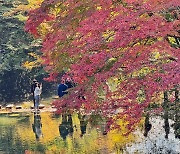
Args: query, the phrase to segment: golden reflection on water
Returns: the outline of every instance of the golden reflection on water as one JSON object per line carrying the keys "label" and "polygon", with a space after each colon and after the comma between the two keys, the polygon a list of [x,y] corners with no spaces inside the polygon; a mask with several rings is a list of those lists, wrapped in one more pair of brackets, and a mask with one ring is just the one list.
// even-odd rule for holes
{"label": "golden reflection on water", "polygon": [[[58,127],[60,121],[57,119],[52,119],[50,113],[43,113],[41,114],[40,115],[40,119],[39,123],[41,123],[42,124],[41,129],[42,132],[42,136],[40,136],[39,142],[44,143],[46,143],[54,139],[55,139],[55,137],[59,136],[59,132]],[[22,141],[31,142],[35,142],[36,139],[35,134],[33,131],[33,126],[35,123],[34,116],[31,115],[29,119],[29,124],[25,125],[26,124],[21,124],[17,126],[17,133],[21,139]]]}
{"label": "golden reflection on water", "polygon": [[[62,122],[62,117],[55,118],[52,113],[46,113],[44,112],[39,115],[35,115],[31,114],[24,115],[12,114],[7,117],[7,116],[0,117],[0,126],[6,126],[4,127],[14,126],[13,141],[13,145],[14,147],[18,146],[16,142],[21,142],[24,147],[25,153],[32,153],[37,152],[50,154],[48,153],[57,153],[68,154],[75,153],[79,154],[90,153],[111,153],[119,150],[123,148],[126,144],[135,141],[135,136],[131,134],[128,136],[123,136],[123,134],[127,130],[124,128],[121,129],[121,132],[116,130],[110,131],[105,137],[102,133],[103,127],[103,123],[94,125],[96,126],[92,128],[92,124],[88,123],[87,122],[86,133],[82,134],[80,126],[80,122],[77,114],[72,115],[72,119],[73,133],[69,134],[64,140],[60,136],[59,126]],[[121,124],[124,122],[120,121],[117,123]]]}

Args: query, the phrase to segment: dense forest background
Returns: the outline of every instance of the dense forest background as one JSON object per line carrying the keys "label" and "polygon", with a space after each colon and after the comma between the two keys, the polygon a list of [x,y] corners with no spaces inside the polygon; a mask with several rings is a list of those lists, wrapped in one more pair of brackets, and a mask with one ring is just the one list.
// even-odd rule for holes
{"label": "dense forest background", "polygon": [[0,58],[0,105],[9,102],[17,102],[30,99],[30,86],[33,79],[36,78],[38,81],[43,83],[43,96],[49,96],[53,87],[53,84],[44,81],[43,78],[47,76],[47,73],[43,69],[39,62],[38,56],[41,55],[40,49],[41,47],[41,40],[34,40],[33,37],[28,34],[24,31],[24,18],[26,15],[26,11],[24,15],[16,13],[10,16],[6,16],[5,13],[10,12],[16,5],[26,3],[28,2],[25,0],[0,0]]}

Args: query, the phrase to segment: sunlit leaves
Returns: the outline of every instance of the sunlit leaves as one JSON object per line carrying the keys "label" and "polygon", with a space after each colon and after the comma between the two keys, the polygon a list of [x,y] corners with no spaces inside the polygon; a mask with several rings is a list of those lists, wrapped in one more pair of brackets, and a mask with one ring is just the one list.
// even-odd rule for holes
{"label": "sunlit leaves", "polygon": [[106,42],[112,42],[114,40],[115,32],[113,31],[107,31],[102,34],[102,35]]}
{"label": "sunlit leaves", "polygon": [[26,61],[21,65],[27,69],[32,70],[32,68],[41,66],[41,61],[42,61],[40,57],[36,54],[32,52],[30,52],[27,54],[34,58],[34,61]]}
{"label": "sunlit leaves", "polygon": [[32,9],[38,8],[44,0],[27,0],[28,2],[28,7]]}
{"label": "sunlit leaves", "polygon": [[[44,0],[27,0],[28,2],[28,4],[24,4],[24,3],[19,1],[19,2],[17,5],[15,2],[14,7],[14,8],[10,10],[12,11],[6,12],[4,14],[5,16],[9,16],[19,13],[21,14],[21,16],[25,13],[23,12],[27,12],[33,9],[40,7],[40,6],[43,1]],[[22,17],[20,18],[24,18],[26,17]]]}

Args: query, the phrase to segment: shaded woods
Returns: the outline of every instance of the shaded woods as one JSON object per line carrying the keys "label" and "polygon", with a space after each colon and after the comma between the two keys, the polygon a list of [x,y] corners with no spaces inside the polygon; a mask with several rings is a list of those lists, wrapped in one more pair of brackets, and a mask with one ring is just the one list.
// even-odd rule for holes
{"label": "shaded woods", "polygon": [[[17,13],[10,16],[6,16],[5,13],[10,12],[18,5],[23,4],[27,4],[27,1],[20,0],[8,0],[4,1],[0,1],[0,59],[0,104],[5,104],[9,102],[18,102],[29,99],[30,91],[30,86],[33,78],[36,78],[42,82],[44,82],[44,95],[48,95],[53,84],[42,81],[44,80],[42,79],[48,75],[43,69],[39,62],[36,62],[37,58],[31,53],[35,53],[37,55],[42,55],[39,51],[41,47],[41,41],[37,40],[36,41],[29,35],[24,31],[24,18]],[[23,66],[26,62],[26,65],[28,61],[32,63],[29,68]]]}

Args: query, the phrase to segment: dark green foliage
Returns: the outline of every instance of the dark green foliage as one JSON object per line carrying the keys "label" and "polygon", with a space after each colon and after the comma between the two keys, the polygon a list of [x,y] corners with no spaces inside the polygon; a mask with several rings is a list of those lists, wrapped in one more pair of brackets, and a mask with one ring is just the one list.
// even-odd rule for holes
{"label": "dark green foliage", "polygon": [[0,3],[0,105],[4,102],[15,102],[24,100],[29,98],[30,90],[30,85],[33,78],[37,79],[41,82],[43,82],[43,93],[45,94],[50,91],[51,84],[43,81],[43,78],[47,75],[41,66],[31,69],[33,70],[28,70],[22,67],[22,64],[26,61],[32,61],[33,57],[28,55],[29,52],[34,52],[39,55],[42,53],[39,50],[41,46],[41,41],[35,40],[29,35],[24,31],[24,23],[13,16],[8,17],[3,15],[4,13],[9,11],[13,8],[15,3],[25,3],[25,0],[18,1],[14,0],[1,0]]}

